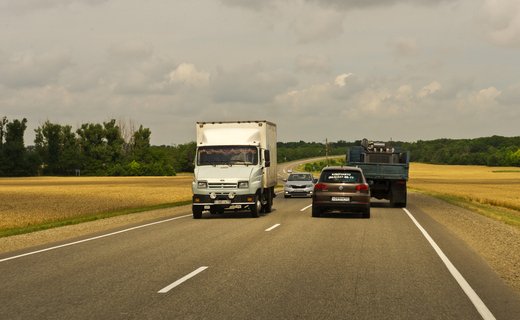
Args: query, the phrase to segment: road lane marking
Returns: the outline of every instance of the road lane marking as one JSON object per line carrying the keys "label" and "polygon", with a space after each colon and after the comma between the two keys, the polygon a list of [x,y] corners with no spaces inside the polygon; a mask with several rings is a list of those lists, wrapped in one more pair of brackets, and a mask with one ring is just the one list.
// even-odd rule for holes
{"label": "road lane marking", "polygon": [[194,271],[176,281],[169,285],[158,291],[158,293],[166,293],[170,291],[170,290],[174,288],[193,277],[202,272],[208,268],[207,266],[203,266],[201,267],[200,267]]}
{"label": "road lane marking", "polygon": [[271,231],[281,225],[282,224],[276,224],[272,226],[269,228],[264,230],[267,232]]}
{"label": "road lane marking", "polygon": [[411,213],[405,208],[403,209],[418,228],[436,252],[457,282],[471,301],[477,310],[484,320],[495,320],[494,316],[486,306],[477,294],[472,288],[462,275],[451,262],[448,258],[427,232],[417,221]]}
{"label": "road lane marking", "polygon": [[311,207],[312,205],[312,204],[305,207],[300,210],[302,212]]}
{"label": "road lane marking", "polygon": [[192,216],[192,214],[171,218],[150,223],[114,232],[94,237],[64,244],[35,251],[22,254],[2,259],[0,259],[0,262],[4,262],[10,260],[12,260],[23,257],[36,254],[61,248],[78,244],[107,237],[139,229],[154,225],[155,225]]}

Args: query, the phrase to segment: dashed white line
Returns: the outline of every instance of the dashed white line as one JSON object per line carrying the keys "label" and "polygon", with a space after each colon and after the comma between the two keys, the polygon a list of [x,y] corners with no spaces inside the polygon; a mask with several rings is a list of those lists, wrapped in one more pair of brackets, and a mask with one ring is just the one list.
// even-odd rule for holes
{"label": "dashed white line", "polygon": [[282,224],[276,224],[272,226],[269,228],[264,230],[267,232],[271,231],[281,225]]}
{"label": "dashed white line", "polygon": [[448,258],[427,232],[417,221],[411,213],[405,208],[403,209],[418,228],[436,252],[448,269],[457,282],[471,301],[477,310],[484,320],[495,320],[494,316],[487,307],[477,294],[472,288],[462,275],[451,262]]}
{"label": "dashed white line", "polygon": [[167,219],[146,224],[137,226],[130,228],[110,233],[90,238],[68,243],[39,250],[18,255],[2,259],[0,259],[0,262],[3,262],[23,257],[40,253],[57,249],[78,244],[107,237],[134,230],[154,225],[175,220],[192,216],[191,213],[190,215],[186,215]]}
{"label": "dashed white line", "polygon": [[184,282],[195,276],[208,268],[207,266],[203,266],[201,267],[200,267],[194,271],[176,281],[169,285],[158,291],[158,293],[166,293],[170,291],[172,289],[178,286]]}
{"label": "dashed white line", "polygon": [[312,205],[312,204],[305,207],[300,210],[302,212],[311,207]]}

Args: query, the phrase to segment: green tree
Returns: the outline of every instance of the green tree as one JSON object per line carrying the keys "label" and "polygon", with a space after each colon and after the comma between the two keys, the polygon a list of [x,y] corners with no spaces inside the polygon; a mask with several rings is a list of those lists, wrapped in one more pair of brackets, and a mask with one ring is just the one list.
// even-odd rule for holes
{"label": "green tree", "polygon": [[92,175],[105,175],[107,166],[110,162],[111,158],[107,148],[107,143],[104,133],[103,126],[100,124],[87,123],[82,125],[76,132],[78,135],[78,141],[80,152],[80,168],[83,170],[85,174]]}
{"label": "green tree", "polygon": [[27,127],[27,118],[22,120],[15,120],[5,123],[5,141],[2,146],[2,159],[3,164],[0,170],[4,175],[11,176],[23,176],[30,175],[33,171],[28,160],[26,150],[24,144],[24,134]]}
{"label": "green tree", "polygon": [[35,129],[36,136],[35,139],[35,148],[43,163],[44,173],[47,174],[54,175],[58,174],[61,175],[72,174],[79,165],[78,154],[78,146],[75,134],[72,131],[72,126],[63,126],[46,121],[42,126]]}
{"label": "green tree", "polygon": [[149,162],[152,160],[150,156],[150,142],[151,132],[149,128],[144,128],[141,124],[139,128],[133,135],[132,142],[132,156],[133,160],[136,160],[144,162]]}

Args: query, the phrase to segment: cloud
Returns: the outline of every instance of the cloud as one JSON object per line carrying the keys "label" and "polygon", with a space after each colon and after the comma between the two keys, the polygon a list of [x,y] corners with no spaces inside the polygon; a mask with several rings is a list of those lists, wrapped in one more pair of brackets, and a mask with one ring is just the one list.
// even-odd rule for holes
{"label": "cloud", "polygon": [[388,43],[388,47],[389,46],[393,52],[394,56],[399,57],[397,58],[404,57],[412,57],[418,55],[419,51],[417,43],[415,39],[409,38],[398,38]]}
{"label": "cloud", "polygon": [[498,101],[502,104],[512,107],[517,108],[515,109],[520,110],[520,83],[516,83],[507,87],[502,91],[501,90],[501,94],[497,96],[497,101]]}
{"label": "cloud", "polygon": [[18,87],[18,88],[25,87],[43,86],[57,82],[62,72],[72,66],[72,61],[68,54],[62,53],[48,53],[39,55],[29,52],[24,53],[19,53],[9,56],[5,54],[0,55],[0,84],[11,88]]}
{"label": "cloud", "polygon": [[180,84],[192,86],[203,86],[208,84],[210,79],[210,74],[204,71],[198,71],[194,64],[186,63],[181,63],[178,67],[169,74],[169,82],[176,84]]}
{"label": "cloud", "polygon": [[214,100],[219,103],[231,102],[248,103],[254,104],[271,102],[277,94],[284,92],[290,87],[296,84],[296,80],[293,76],[282,70],[268,70],[260,63],[244,65],[230,71],[221,70],[215,76],[212,81]]}
{"label": "cloud", "polygon": [[117,44],[113,44],[109,47],[108,51],[110,56],[116,59],[143,59],[151,56],[153,52],[152,46],[140,41],[130,40],[131,41],[122,42]]}
{"label": "cloud", "polygon": [[64,7],[69,6],[75,4],[81,4],[93,6],[102,4],[107,2],[110,0],[4,0],[0,5],[0,10],[12,12],[16,14],[23,14],[35,11],[45,10],[54,8],[59,7]]}
{"label": "cloud", "polygon": [[331,10],[319,10],[316,8],[312,8],[311,10],[307,10],[296,16],[296,18],[291,22],[290,27],[296,35],[298,43],[302,43],[305,44],[315,42],[321,42],[336,38],[343,33],[343,22],[344,14]]}
{"label": "cloud", "polygon": [[442,87],[440,83],[436,81],[434,81],[429,84],[425,86],[417,93],[417,97],[422,98],[424,98],[433,94],[439,91]]}
{"label": "cloud", "polygon": [[326,73],[330,72],[332,68],[329,60],[323,57],[310,55],[299,55],[296,59],[295,66],[296,70],[300,72],[311,74],[317,74]]}
{"label": "cloud", "polygon": [[[401,3],[416,5],[435,5],[447,2],[455,2],[460,0],[301,0],[298,2],[308,3],[314,5],[318,5],[323,7],[344,10],[382,6],[389,6]],[[224,4],[230,6],[241,7],[254,10],[262,10],[268,8],[276,8],[278,5],[287,3],[294,5],[295,1],[283,0],[219,0]]]}
{"label": "cloud", "polygon": [[344,87],[346,84],[348,76],[349,78],[352,74],[353,73],[348,73],[348,74],[345,73],[340,75],[335,78],[334,84],[339,87]]}
{"label": "cloud", "polygon": [[264,9],[266,8],[273,7],[278,0],[260,0],[262,1],[256,0],[219,0],[224,4],[230,6],[241,7],[249,9],[258,10]]}
{"label": "cloud", "polygon": [[482,10],[483,18],[488,28],[488,38],[494,43],[501,46],[512,47],[520,47],[520,2],[517,0],[485,0]]}

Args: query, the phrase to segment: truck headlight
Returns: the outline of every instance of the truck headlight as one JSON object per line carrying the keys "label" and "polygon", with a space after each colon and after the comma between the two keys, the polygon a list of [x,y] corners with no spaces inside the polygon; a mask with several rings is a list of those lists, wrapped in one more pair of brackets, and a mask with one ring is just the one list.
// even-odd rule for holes
{"label": "truck headlight", "polygon": [[248,188],[249,186],[249,185],[248,181],[239,181],[238,183],[238,187],[239,189]]}
{"label": "truck headlight", "polygon": [[208,184],[207,185],[207,181],[198,181],[197,184],[197,188],[202,189],[203,189],[207,188]]}

